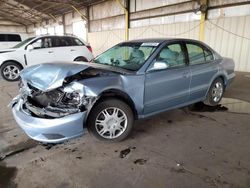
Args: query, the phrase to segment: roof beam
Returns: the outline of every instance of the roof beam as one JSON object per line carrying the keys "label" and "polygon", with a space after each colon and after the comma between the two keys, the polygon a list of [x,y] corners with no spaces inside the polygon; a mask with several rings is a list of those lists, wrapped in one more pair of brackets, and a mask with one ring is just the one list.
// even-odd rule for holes
{"label": "roof beam", "polygon": [[[3,12],[0,12],[0,16],[6,20],[9,21],[20,24],[24,26],[26,26],[26,24],[25,24],[21,21],[17,21],[15,18],[7,16],[6,18],[6,16],[1,13]],[[27,23],[27,25],[28,25],[28,24]]]}

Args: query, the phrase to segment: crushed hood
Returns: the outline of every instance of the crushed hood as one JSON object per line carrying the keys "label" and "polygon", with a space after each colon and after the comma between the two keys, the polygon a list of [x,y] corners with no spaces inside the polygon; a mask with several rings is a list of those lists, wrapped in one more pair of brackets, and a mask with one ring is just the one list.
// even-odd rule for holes
{"label": "crushed hood", "polygon": [[28,83],[42,91],[48,91],[59,87],[63,85],[63,82],[65,78],[78,73],[88,68],[89,66],[85,64],[69,63],[47,63],[43,64],[31,66],[21,71],[20,75],[23,80]]}

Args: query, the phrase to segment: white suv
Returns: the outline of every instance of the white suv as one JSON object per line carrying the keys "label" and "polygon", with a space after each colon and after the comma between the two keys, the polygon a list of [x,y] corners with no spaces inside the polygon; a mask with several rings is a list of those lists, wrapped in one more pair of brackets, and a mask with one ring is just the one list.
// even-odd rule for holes
{"label": "white suv", "polygon": [[3,78],[8,81],[15,81],[19,79],[19,72],[24,68],[31,65],[45,63],[49,62],[72,61],[89,61],[93,58],[92,51],[91,47],[87,43],[76,37],[70,36],[41,36],[29,38],[10,49],[0,51],[0,71]]}
{"label": "white suv", "polygon": [[0,50],[10,48],[16,45],[22,41],[28,38],[28,35],[23,33],[17,34],[19,33],[0,33]]}

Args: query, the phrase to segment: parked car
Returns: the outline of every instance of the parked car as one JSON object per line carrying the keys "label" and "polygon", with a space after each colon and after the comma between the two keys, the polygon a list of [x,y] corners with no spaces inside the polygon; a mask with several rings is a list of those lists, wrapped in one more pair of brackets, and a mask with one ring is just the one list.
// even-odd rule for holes
{"label": "parked car", "polygon": [[0,51],[0,71],[3,78],[8,81],[15,81],[19,79],[19,72],[24,68],[31,65],[39,64],[48,62],[61,61],[89,61],[93,59],[92,50],[89,44],[76,37],[70,36],[41,36],[37,37],[33,37],[29,38],[10,49]]}
{"label": "parked car", "polygon": [[0,33],[0,50],[7,49],[12,47],[16,45],[27,38],[28,38],[28,35],[26,34],[10,33]]}
{"label": "parked car", "polygon": [[144,118],[169,110],[185,106],[202,101],[206,104],[214,106],[220,102],[224,92],[228,87],[235,76],[234,69],[234,63],[232,59],[222,57],[207,45],[198,41],[186,39],[145,39],[125,42],[118,44],[94,59],[91,63],[71,64],[45,64],[33,66],[25,69],[21,72],[20,94],[11,103],[13,115],[16,121],[30,137],[41,142],[54,143],[59,142],[82,135],[85,126],[98,138],[107,141],[120,141],[126,138],[132,130],[134,120]]}

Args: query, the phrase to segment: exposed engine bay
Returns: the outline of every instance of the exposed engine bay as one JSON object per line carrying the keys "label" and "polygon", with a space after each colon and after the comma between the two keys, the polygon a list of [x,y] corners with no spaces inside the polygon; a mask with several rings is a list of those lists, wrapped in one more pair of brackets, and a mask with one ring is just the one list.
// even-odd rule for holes
{"label": "exposed engine bay", "polygon": [[80,112],[87,110],[90,105],[94,103],[96,97],[92,96],[85,96],[85,88],[81,83],[73,82],[65,87],[60,87],[53,90],[44,92],[34,87],[28,83],[22,83],[20,88],[21,92],[19,97],[23,99],[23,110],[29,113],[33,116],[47,118],[57,118]]}
{"label": "exposed engine bay", "polygon": [[97,96],[88,88],[81,83],[77,82],[77,81],[88,78],[101,76],[102,74],[106,74],[105,71],[103,72],[98,71],[98,69],[87,69],[71,76],[64,78],[61,86],[56,88],[50,88],[47,90],[43,90],[39,89],[23,78],[19,85],[20,90],[20,94],[17,98],[23,100],[23,110],[31,115],[36,117],[47,118],[57,118],[66,116],[72,114],[85,111],[89,109],[93,105],[97,98]]}
{"label": "exposed engine bay", "polygon": [[82,80],[88,79],[89,78],[106,76],[112,74],[118,74],[110,70],[108,70],[90,67],[86,65],[70,64],[43,64],[41,65],[37,65],[26,69],[21,72],[21,81],[19,85],[20,90],[20,94],[12,101],[12,105],[20,99],[24,100],[23,101],[23,106],[22,107],[25,112],[35,117],[48,118],[48,119],[57,118],[63,117],[74,113],[83,112],[90,109],[93,105],[97,99],[97,94],[89,88],[83,84]]}

